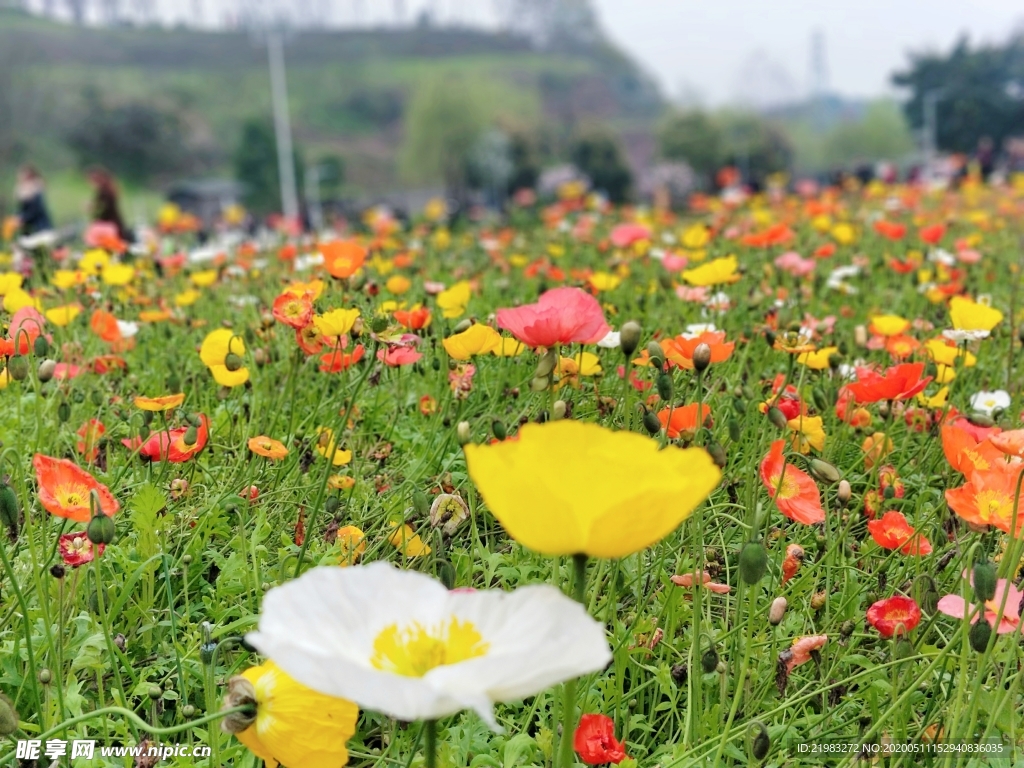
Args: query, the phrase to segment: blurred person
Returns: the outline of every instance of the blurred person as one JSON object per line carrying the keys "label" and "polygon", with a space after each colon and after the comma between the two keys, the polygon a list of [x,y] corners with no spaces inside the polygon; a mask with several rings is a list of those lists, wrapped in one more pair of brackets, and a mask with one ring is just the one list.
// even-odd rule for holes
{"label": "blurred person", "polygon": [[979,139],[976,156],[982,180],[987,181],[991,175],[995,167],[995,162],[996,158],[993,140],[989,136],[984,136]]}
{"label": "blurred person", "polygon": [[15,195],[17,202],[17,214],[19,222],[21,235],[26,237],[50,230],[54,227],[45,201],[43,177],[33,165],[24,165],[18,172],[15,188]]}
{"label": "blurred person", "polygon": [[91,217],[94,222],[103,222],[116,226],[119,237],[126,242],[131,242],[131,234],[125,225],[120,211],[119,196],[116,184],[111,174],[103,168],[95,168],[89,172],[88,178],[94,189],[94,194],[91,211]]}

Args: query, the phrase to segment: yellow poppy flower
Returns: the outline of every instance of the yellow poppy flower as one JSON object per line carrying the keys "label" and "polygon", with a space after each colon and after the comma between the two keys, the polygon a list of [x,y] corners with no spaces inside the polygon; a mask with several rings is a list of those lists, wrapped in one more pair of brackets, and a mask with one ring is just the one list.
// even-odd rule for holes
{"label": "yellow poppy flower", "polygon": [[710,232],[707,226],[703,224],[694,224],[687,228],[682,234],[681,240],[684,247],[693,250],[704,249],[710,240]]}
{"label": "yellow poppy flower", "polygon": [[841,245],[849,245],[855,242],[857,233],[853,226],[845,222],[841,222],[833,226],[831,233],[833,238]]}
{"label": "yellow poppy flower", "polygon": [[323,336],[334,337],[341,336],[349,333],[360,315],[360,310],[356,308],[349,309],[339,308],[314,316],[313,321],[315,326]]}
{"label": "yellow poppy flower", "polygon": [[904,333],[910,326],[909,320],[896,315],[877,315],[871,319],[870,329],[874,334],[885,336],[894,336]]}
{"label": "yellow poppy flower", "polygon": [[184,392],[176,394],[166,395],[153,398],[142,396],[138,396],[134,398],[134,405],[144,411],[157,412],[169,410],[177,407],[181,405],[185,398]]}
{"label": "yellow poppy flower", "polygon": [[793,432],[792,441],[794,450],[804,454],[808,453],[810,448],[820,451],[824,450],[826,435],[823,428],[823,419],[819,416],[810,416],[802,415],[788,421],[786,426]]}
{"label": "yellow poppy flower", "polygon": [[201,297],[201,293],[197,290],[193,289],[187,289],[179,293],[174,298],[174,302],[177,307],[185,307],[190,306],[196,302]]}
{"label": "yellow poppy flower", "polygon": [[389,542],[407,558],[413,558],[429,554],[431,549],[408,524],[401,524],[393,522],[389,525],[392,530],[388,538]]}
{"label": "yellow poppy flower", "polygon": [[113,286],[124,286],[129,284],[135,275],[135,271],[132,266],[124,264],[109,264],[102,269],[101,278],[105,284]]}
{"label": "yellow poppy flower", "polygon": [[84,284],[87,280],[88,276],[84,271],[78,270],[56,270],[51,279],[51,284],[56,287],[63,290],[78,286]]}
{"label": "yellow poppy flower", "polygon": [[935,395],[929,396],[924,393],[920,393],[916,396],[919,403],[924,406],[933,409],[944,409],[948,401],[949,387],[944,385]]}
{"label": "yellow poppy flower", "polygon": [[320,279],[315,279],[308,282],[295,282],[290,284],[285,288],[285,292],[295,295],[301,296],[307,293],[311,294],[310,298],[314,301],[320,297],[323,292],[325,285],[324,281]]}
{"label": "yellow poppy flower", "polygon": [[492,352],[495,356],[506,357],[516,356],[525,351],[526,346],[514,338],[510,338],[502,337],[501,342]]}
{"label": "yellow poppy flower", "polygon": [[815,351],[805,352],[798,355],[797,362],[814,370],[823,370],[830,367],[829,358],[834,354],[838,353],[838,347],[830,346]]}
{"label": "yellow poppy flower", "polygon": [[23,283],[23,275],[16,272],[0,273],[0,297],[14,290],[20,289]]}
{"label": "yellow poppy flower", "polygon": [[99,275],[103,269],[110,263],[110,255],[105,251],[101,249],[93,249],[84,253],[79,263],[79,269],[84,272],[91,275]]}
{"label": "yellow poppy flower", "polygon": [[201,360],[210,370],[216,382],[222,386],[233,387],[243,384],[249,379],[249,370],[243,364],[236,368],[245,352],[244,340],[229,329],[221,328],[208,333],[201,346],[200,355]]}
{"label": "yellow poppy flower", "polygon": [[366,548],[365,534],[356,526],[349,525],[339,528],[336,534],[336,544],[339,550],[337,562],[338,566],[345,567],[354,565],[362,556]]}
{"label": "yellow poppy flower", "polygon": [[443,340],[443,344],[450,357],[456,360],[467,360],[476,355],[495,351],[502,344],[502,337],[496,330],[487,325],[476,323],[463,332],[450,336]]}
{"label": "yellow poppy flower", "polygon": [[323,456],[332,462],[332,466],[341,466],[350,463],[352,458],[352,452],[336,447],[333,430],[329,428],[321,427],[316,430],[318,436],[315,446],[316,450]]}
{"label": "yellow poppy flower", "polygon": [[950,301],[950,315],[953,326],[956,330],[973,331],[990,331],[1003,320],[1003,312],[963,296],[954,296]]}
{"label": "yellow poppy flower", "polygon": [[738,262],[735,256],[731,256],[715,259],[692,269],[682,271],[682,277],[688,284],[699,287],[719,285],[736,282],[741,278],[738,272]]}
{"label": "yellow poppy flower", "polygon": [[215,269],[194,272],[190,278],[191,282],[198,287],[208,287],[217,281],[218,271]]}
{"label": "yellow poppy flower", "polygon": [[3,302],[3,307],[5,311],[12,314],[25,307],[34,307],[41,310],[42,306],[38,299],[33,298],[30,294],[20,288],[9,291],[4,297]]}
{"label": "yellow poppy flower", "polygon": [[522,426],[518,439],[485,446],[469,444],[464,447],[469,474],[487,505],[511,537],[528,548],[547,555],[585,554],[597,557],[619,558],[640,551],[674,531],[716,487],[722,474],[704,448],[659,450],[659,443],[634,432],[616,432],[594,424],[565,420]]}
{"label": "yellow poppy flower", "polygon": [[471,284],[467,281],[461,281],[437,295],[437,305],[442,311],[443,316],[450,319],[460,317],[465,311],[472,294]]}
{"label": "yellow poppy flower", "polygon": [[596,272],[588,278],[588,283],[593,290],[597,292],[615,290],[621,283],[622,278],[617,275],[605,272]]}
{"label": "yellow poppy flower", "polygon": [[359,712],[357,705],[345,699],[322,694],[299,683],[289,676],[271,660],[246,670],[239,676],[244,682],[234,678],[229,684],[228,704],[241,703],[237,698],[242,691],[246,701],[255,700],[256,710],[255,720],[246,729],[234,734],[253,754],[265,761],[267,768],[285,765],[289,768],[318,768],[347,765],[349,757],[345,743],[354,735]]}
{"label": "yellow poppy flower", "polygon": [[975,355],[958,345],[948,344],[942,339],[932,339],[924,343],[925,348],[929,356],[936,364],[953,367],[957,362],[957,358],[961,358],[961,364],[965,367],[972,367],[976,365],[977,359]]}
{"label": "yellow poppy flower", "polygon": [[402,275],[394,275],[387,280],[385,284],[386,289],[391,293],[395,295],[401,295],[410,290],[412,283],[410,279]]}
{"label": "yellow poppy flower", "polygon": [[51,323],[59,327],[64,327],[71,323],[78,316],[81,311],[81,305],[73,304],[48,309],[45,313],[47,320]]}

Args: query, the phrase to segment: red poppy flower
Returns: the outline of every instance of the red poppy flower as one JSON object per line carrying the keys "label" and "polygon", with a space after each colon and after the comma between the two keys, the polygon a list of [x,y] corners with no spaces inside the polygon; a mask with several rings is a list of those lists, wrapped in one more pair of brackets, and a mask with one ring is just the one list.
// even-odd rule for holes
{"label": "red poppy flower", "polygon": [[852,393],[857,404],[870,403],[886,400],[905,400],[921,392],[931,382],[932,377],[921,378],[924,368],[924,363],[906,363],[891,367],[881,374],[869,368],[861,367],[856,368],[857,381],[845,385],[848,391]]}
{"label": "red poppy flower", "polygon": [[875,542],[884,549],[899,549],[903,554],[923,556],[932,553],[932,548],[929,541],[911,527],[903,514],[897,511],[888,511],[881,518],[872,520],[867,523],[868,530]]}
{"label": "red poppy flower", "polygon": [[204,415],[200,415],[200,424],[196,429],[196,439],[194,444],[187,445],[185,439],[190,427],[181,427],[169,430],[154,431],[144,442],[138,437],[122,440],[122,444],[131,450],[138,450],[140,455],[152,461],[167,461],[171,463],[182,463],[189,460],[203,450],[208,440],[208,418]]}
{"label": "red poppy flower", "polygon": [[697,429],[710,419],[711,412],[710,405],[693,403],[672,408],[662,409],[657,415],[663,429],[666,429],[669,439],[675,439],[684,433],[695,433]]}
{"label": "red poppy flower", "polygon": [[618,764],[626,759],[625,745],[614,738],[614,722],[607,716],[600,714],[585,714],[580,717],[580,722],[574,733],[574,748],[583,762],[589,765]]}
{"label": "red poppy flower", "polygon": [[411,330],[419,330],[428,326],[431,321],[431,312],[429,308],[423,307],[407,310],[397,310],[392,314],[396,321],[405,328]]}
{"label": "red poppy flower", "polygon": [[661,345],[667,362],[679,368],[690,370],[694,369],[693,360],[693,355],[697,347],[701,344],[707,344],[711,351],[710,363],[718,363],[729,359],[735,347],[735,342],[725,342],[726,332],[705,331],[698,335],[690,337],[681,336],[662,340]]}
{"label": "red poppy flower", "polygon": [[385,349],[379,349],[377,353],[377,358],[386,365],[394,367],[413,364],[422,358],[422,354],[414,348],[410,346],[392,346]]}
{"label": "red poppy flower", "polygon": [[96,491],[99,498],[100,512],[112,517],[119,509],[119,504],[106,486],[98,482],[94,477],[71,461],[35,454],[33,458],[33,463],[39,488],[39,501],[46,510],[52,514],[79,522],[87,522],[91,519],[90,499],[92,491]]}
{"label": "red poppy flower", "polygon": [[[64,563],[71,567],[77,567],[90,562],[94,559],[94,545],[89,541],[85,532],[80,531],[61,535],[58,541],[59,552]],[[104,552],[105,545],[101,543],[97,545],[99,556]]]}
{"label": "red poppy flower", "polygon": [[76,445],[77,450],[87,462],[94,462],[99,452],[98,446],[99,440],[105,432],[105,426],[98,419],[89,419],[77,432],[79,439]]}
{"label": "red poppy flower", "polygon": [[906,226],[903,224],[887,221],[883,219],[874,222],[874,228],[877,233],[890,240],[896,241],[902,239],[906,233]]}
{"label": "red poppy flower", "polygon": [[275,319],[298,330],[309,324],[313,314],[313,306],[309,292],[299,296],[292,293],[286,292],[279,295],[274,301],[272,311]]}
{"label": "red poppy flower", "polygon": [[323,372],[336,373],[347,369],[352,365],[362,359],[365,349],[363,345],[359,343],[350,354],[337,349],[321,356],[319,368]]}
{"label": "red poppy flower", "polygon": [[512,333],[518,340],[531,347],[543,347],[547,348],[569,343],[592,344],[604,338],[611,330],[606,321],[600,304],[593,296],[579,288],[561,287],[545,292],[536,303],[514,308],[499,309],[496,314],[499,327]]}
{"label": "red poppy flower", "polygon": [[825,512],[821,505],[819,490],[813,479],[809,475],[793,465],[785,463],[783,456],[784,440],[777,440],[772,443],[770,451],[761,462],[760,469],[761,479],[782,514],[790,519],[806,524],[819,523],[825,521]]}
{"label": "red poppy flower", "polygon": [[945,233],[946,229],[945,225],[941,224],[936,224],[924,227],[919,229],[918,234],[921,240],[930,245],[937,245],[942,239]]}
{"label": "red poppy flower", "polygon": [[869,607],[866,614],[867,621],[885,638],[890,638],[898,633],[902,635],[913,630],[921,620],[922,615],[919,606],[913,599],[902,596],[896,596],[875,602]]}

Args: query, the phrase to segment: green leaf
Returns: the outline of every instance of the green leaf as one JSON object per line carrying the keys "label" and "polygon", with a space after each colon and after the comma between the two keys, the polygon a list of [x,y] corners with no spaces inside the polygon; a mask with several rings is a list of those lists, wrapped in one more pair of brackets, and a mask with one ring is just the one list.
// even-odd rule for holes
{"label": "green leaf", "polygon": [[144,558],[149,558],[158,551],[158,541],[157,537],[158,523],[157,514],[166,507],[167,501],[166,497],[160,489],[150,483],[146,483],[139,488],[133,496],[130,504],[132,512],[131,521],[137,537],[139,555]]}

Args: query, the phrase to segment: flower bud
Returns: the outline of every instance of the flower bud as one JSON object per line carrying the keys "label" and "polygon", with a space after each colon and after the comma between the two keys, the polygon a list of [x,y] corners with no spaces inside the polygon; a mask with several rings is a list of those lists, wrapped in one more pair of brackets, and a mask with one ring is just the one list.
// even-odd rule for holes
{"label": "flower bud", "polygon": [[21,381],[27,377],[28,373],[28,364],[24,355],[16,355],[8,359],[7,369],[9,377],[14,380]]}
{"label": "flower bud", "polygon": [[5,737],[10,735],[19,729],[19,716],[13,706],[12,702],[4,695],[0,693],[0,737]]}
{"label": "flower bud", "polygon": [[816,386],[812,388],[812,400],[815,406],[818,410],[823,412],[829,409],[829,404],[828,399],[824,391],[819,387]]}
{"label": "flower bud", "polygon": [[17,498],[14,489],[5,483],[0,482],[0,525],[6,527],[12,538],[16,538],[18,533],[20,522],[20,513]]}
{"label": "flower bud", "polygon": [[837,483],[841,480],[841,476],[837,468],[833,465],[820,459],[814,458],[809,462],[810,473],[818,480],[824,483],[831,484]]}
{"label": "flower bud", "polygon": [[846,620],[840,627],[840,635],[845,638],[851,636],[855,628],[855,623],[851,620]]}
{"label": "flower bud", "polygon": [[778,429],[786,429],[788,424],[785,414],[778,408],[772,405],[768,410],[767,415],[770,422]]}
{"label": "flower bud", "polygon": [[828,362],[829,368],[833,371],[838,370],[844,358],[842,354],[838,353],[831,353],[828,358]]}
{"label": "flower bud", "polygon": [[452,563],[446,560],[440,560],[437,565],[437,574],[439,579],[444,585],[446,589],[451,590],[455,588],[457,578],[456,570]]}
{"label": "flower bud", "polygon": [[554,371],[558,363],[559,356],[557,350],[550,348],[543,354],[538,362],[535,374],[535,378],[547,378]]}
{"label": "flower bud", "polygon": [[492,432],[499,441],[505,440],[507,436],[507,431],[505,426],[501,420],[494,420],[492,423]]}
{"label": "flower bud", "polygon": [[867,346],[868,341],[867,330],[864,325],[857,325],[855,328],[855,344],[859,347],[863,348]]}
{"label": "flower bud", "polygon": [[716,465],[721,469],[724,469],[728,460],[727,454],[723,446],[716,441],[711,441],[706,447],[706,449]]}
{"label": "flower bud", "polygon": [[53,360],[48,358],[41,361],[37,369],[37,376],[40,382],[45,383],[51,380],[55,374],[56,362]]}
{"label": "flower bud", "polygon": [[552,420],[560,420],[565,417],[567,409],[567,403],[563,400],[559,399],[554,402],[552,408]]}
{"label": "flower bud", "polygon": [[983,653],[986,649],[992,634],[992,628],[984,614],[971,628],[969,632],[969,642],[973,650],[979,653]]}
{"label": "flower bud", "polygon": [[114,522],[112,518],[101,512],[93,516],[88,524],[86,532],[88,540],[92,543],[97,545],[104,544],[102,545],[110,544],[114,539],[116,534],[116,530]]}
{"label": "flower bud", "polygon": [[650,435],[656,435],[661,431],[662,427],[661,423],[656,414],[652,411],[647,410],[644,414],[643,419],[643,425]]}
{"label": "flower bud", "polygon": [[994,564],[986,560],[976,562],[973,568],[972,575],[972,579],[975,596],[978,601],[983,603],[990,600],[994,599],[996,587],[996,568]]}
{"label": "flower bud", "polygon": [[51,671],[47,668],[41,668],[38,672],[38,679],[41,684],[46,685],[50,683],[52,679],[52,675]]}
{"label": "flower bud", "polygon": [[755,761],[763,761],[769,753],[771,745],[771,741],[766,726],[762,723],[758,721],[753,721],[748,728],[748,732],[750,748],[750,754]]}
{"label": "flower bud", "polygon": [[702,342],[696,346],[693,353],[692,360],[695,370],[699,373],[705,371],[711,362],[712,351],[708,344]]}
{"label": "flower bud", "polygon": [[460,421],[457,425],[456,433],[459,444],[463,446],[470,442],[471,436],[470,426],[468,421]]}
{"label": "flower bud", "polygon": [[341,503],[337,496],[331,496],[326,497],[324,504],[324,508],[328,515],[333,516],[339,509]]}
{"label": "flower bud", "polygon": [[847,480],[844,479],[839,481],[837,492],[837,500],[841,507],[844,508],[848,505],[851,497],[852,491],[850,484]]}
{"label": "flower bud", "polygon": [[198,438],[198,431],[195,426],[191,426],[186,431],[183,437],[184,444],[189,447],[196,445]]}
{"label": "flower bud", "polygon": [[652,340],[646,346],[651,364],[659,370],[663,368],[665,360],[664,359],[664,351],[658,342]]}
{"label": "flower bud", "polygon": [[545,376],[541,377],[535,377],[531,379],[530,386],[531,390],[537,392],[545,391],[550,385],[551,381],[549,377]]}
{"label": "flower bud", "polygon": [[431,503],[426,494],[418,488],[412,493],[412,506],[417,514],[423,516],[429,514],[431,507]]}
{"label": "flower bud", "polygon": [[162,697],[163,691],[160,685],[155,684],[150,686],[149,687],[147,692],[149,698],[154,701],[158,700]]}
{"label": "flower bud", "polygon": [[734,418],[729,418],[727,425],[728,432],[730,439],[734,442],[739,442],[742,434],[740,424],[738,420]]}
{"label": "flower bud", "polygon": [[469,318],[465,318],[455,325],[453,329],[453,335],[462,333],[469,329],[473,324],[472,320]]}
{"label": "flower bud", "polygon": [[236,712],[226,716],[221,723],[222,730],[231,734],[238,734],[250,727],[256,721],[256,694],[253,684],[243,676],[234,676],[228,680],[228,692],[222,709],[231,709],[241,706],[248,706],[252,711]]}
{"label": "flower bud", "polygon": [[776,333],[771,330],[766,330],[764,333],[764,337],[767,344],[769,348],[774,348],[775,343],[776,339]]}
{"label": "flower bud", "polygon": [[620,332],[620,347],[626,357],[632,356],[638,347],[642,331],[641,326],[635,321],[628,321],[622,325]]}
{"label": "flower bud", "polygon": [[768,616],[770,625],[776,626],[782,622],[788,605],[786,598],[779,596],[771,604]]}
{"label": "flower bud", "polygon": [[66,570],[63,564],[57,563],[50,567],[49,571],[51,575],[58,580],[63,578],[66,574]]}
{"label": "flower bud", "polygon": [[820,611],[825,605],[827,601],[827,592],[823,591],[820,591],[813,594],[809,604],[813,611]]}
{"label": "flower bud", "polygon": [[686,664],[681,663],[673,666],[670,673],[673,680],[677,686],[682,686],[686,684],[688,676],[688,669]]}
{"label": "flower bud", "polygon": [[182,707],[182,715],[186,718],[190,718],[194,716],[196,711],[195,707],[191,704],[187,704]]}
{"label": "flower bud", "polygon": [[658,375],[656,382],[657,389],[659,396],[662,400],[667,402],[672,400],[673,394],[673,378],[667,373],[663,372]]}
{"label": "flower bud", "polygon": [[49,343],[45,336],[39,334],[33,344],[33,352],[38,357],[45,357],[49,352]]}
{"label": "flower bud", "polygon": [[719,662],[719,655],[714,646],[710,646],[703,654],[701,660],[702,669],[705,673],[709,674],[715,671]]}
{"label": "flower bud", "polygon": [[739,571],[741,579],[746,583],[750,585],[758,583],[766,573],[767,567],[767,554],[761,543],[757,541],[749,541],[741,548],[739,556]]}
{"label": "flower bud", "polygon": [[241,357],[233,352],[226,355],[224,362],[225,367],[228,371],[233,372],[240,370],[243,366],[243,362]]}

